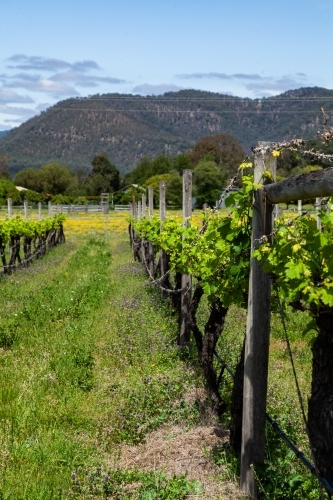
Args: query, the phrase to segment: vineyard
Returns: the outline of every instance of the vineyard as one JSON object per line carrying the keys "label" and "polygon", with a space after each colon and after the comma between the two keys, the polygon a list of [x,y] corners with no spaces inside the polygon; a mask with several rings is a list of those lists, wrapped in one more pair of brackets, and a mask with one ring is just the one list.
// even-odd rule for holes
{"label": "vineyard", "polygon": [[[139,203],[132,202],[131,215],[74,213],[37,220],[15,217],[0,220],[0,245],[2,262],[1,293],[4,298],[0,324],[1,413],[0,498],[11,499],[155,498],[159,499],[264,497],[270,499],[289,498],[302,499],[329,498],[333,492],[332,346],[333,304],[333,214],[329,197],[333,192],[333,173],[329,168],[273,183],[275,160],[282,150],[296,146],[260,143],[255,150],[254,169],[247,158],[224,193],[225,210],[205,208],[192,215],[191,170],[183,173],[184,213],[166,216],[164,180],[160,183],[159,216],[154,215],[152,187]],[[276,204],[319,197],[313,214],[277,209]],[[236,489],[240,477],[241,493]]]}
{"label": "vineyard", "polygon": [[20,216],[0,221],[0,253],[3,271],[4,274],[9,274],[15,269],[20,266],[27,266],[36,258],[42,257],[48,249],[52,248],[61,243],[65,243],[65,238],[63,229],[63,225],[65,218],[60,214],[53,217],[38,221],[24,219]]}
{"label": "vineyard", "polygon": [[[332,354],[333,296],[332,238],[333,222],[329,198],[321,204],[316,217],[305,214],[280,216],[272,226],[273,204],[295,200],[329,196],[333,194],[332,168],[273,184],[274,160],[280,153],[277,145],[259,144],[256,151],[254,177],[246,174],[251,164],[245,162],[241,165],[242,177],[242,189],[229,195],[225,201],[230,210],[228,216],[221,217],[217,210],[205,211],[201,229],[192,224],[187,204],[191,196],[191,172],[184,172],[183,221],[146,216],[141,204],[132,208],[133,215],[130,230],[134,256],[143,263],[151,282],[161,288],[163,294],[169,294],[172,307],[179,313],[179,345],[183,347],[190,345],[192,331],[196,346],[198,357],[215,412],[223,416],[228,405],[220,391],[221,376],[226,368],[235,379],[231,401],[230,448],[241,457],[241,489],[255,499],[268,473],[264,464],[265,442],[265,421],[268,420],[276,431],[318,480],[319,488],[330,496],[333,492],[333,422],[331,413],[333,374],[330,361]],[[303,426],[309,440],[307,459],[266,411],[269,342],[271,309],[278,311],[295,380],[298,402],[303,419]],[[312,346],[313,359],[311,392],[309,398],[307,416],[286,325],[286,315],[291,308],[306,313],[303,332]],[[247,333],[234,374],[215,351],[231,305],[247,310]],[[197,312],[203,299],[209,303],[209,313],[202,327],[198,327]],[[162,181],[160,193],[161,199],[164,188]]]}

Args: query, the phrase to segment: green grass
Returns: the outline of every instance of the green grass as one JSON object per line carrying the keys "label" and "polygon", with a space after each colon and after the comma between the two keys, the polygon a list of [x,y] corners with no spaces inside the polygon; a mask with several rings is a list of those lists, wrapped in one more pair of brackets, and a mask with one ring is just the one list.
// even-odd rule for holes
{"label": "green grass", "polygon": [[[0,496],[1,500],[88,498],[83,491],[75,490],[74,471],[84,470],[88,479],[94,471],[104,469],[106,457],[117,453],[118,443],[135,443],[143,439],[147,432],[168,421],[190,424],[198,419],[198,408],[185,404],[184,393],[196,381],[186,367],[188,362],[181,359],[176,345],[177,331],[176,321],[156,293],[145,287],[145,278],[140,268],[131,262],[130,248],[126,238],[115,238],[106,243],[99,235],[86,237],[80,236],[53,250],[42,260],[36,261],[32,266],[2,278],[0,284],[4,306],[1,311],[0,326],[0,443]],[[142,492],[155,479],[173,488],[172,478],[154,478],[148,474],[143,480]],[[192,488],[185,477],[179,484],[179,491]],[[96,491],[95,498],[103,493]]]}
{"label": "green grass", "polygon": [[[159,473],[133,472],[115,469],[110,471],[106,465],[111,454],[116,462],[120,443],[137,444],[149,432],[168,422],[189,426],[201,420],[198,404],[187,405],[185,394],[194,385],[201,384],[200,371],[196,369],[196,357],[192,350],[180,354],[176,344],[177,324],[168,307],[161,299],[157,291],[146,285],[147,280],[140,266],[132,261],[127,235],[112,236],[107,243],[103,238],[103,230],[91,227],[88,235],[67,236],[67,243],[54,249],[31,266],[0,279],[2,303],[0,320],[0,500],[33,500],[105,498],[107,494],[123,498],[157,498],[163,498],[162,491],[169,491],[171,500],[185,498],[189,492],[199,491],[199,486],[188,481],[186,477],[172,478]],[[309,456],[307,442],[280,319],[273,313],[269,373],[268,410],[295,443]],[[267,426],[267,465],[260,475],[264,498],[286,498],[307,499],[318,498],[318,489],[315,481],[271,429]],[[306,404],[311,382],[311,350],[308,340],[301,335],[305,319],[304,314],[289,312],[287,324],[302,393]],[[235,370],[245,332],[246,314],[233,306],[228,313],[225,328],[218,345],[218,351],[228,364]],[[221,480],[236,476],[239,463],[224,446],[212,457],[221,468]],[[225,373],[221,387],[225,400],[230,400],[232,381]],[[207,313],[207,305],[203,302],[198,315],[202,325]],[[228,426],[228,415],[222,420]],[[229,464],[230,473],[224,468]]]}

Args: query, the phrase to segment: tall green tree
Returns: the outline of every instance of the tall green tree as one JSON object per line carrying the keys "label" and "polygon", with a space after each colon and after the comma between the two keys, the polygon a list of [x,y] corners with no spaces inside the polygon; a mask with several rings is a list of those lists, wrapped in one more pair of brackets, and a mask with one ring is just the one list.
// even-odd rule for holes
{"label": "tall green tree", "polygon": [[210,206],[215,206],[215,201],[219,199],[221,194],[224,181],[227,175],[225,170],[224,174],[214,161],[202,161],[194,168],[194,175],[193,179],[195,188],[196,200],[197,207],[201,207],[205,202]]}
{"label": "tall green tree", "polygon": [[193,149],[189,154],[189,156],[193,164],[196,165],[203,160],[215,162],[218,166],[226,168],[230,177],[235,174],[239,165],[241,164],[244,159],[245,153],[243,149],[235,138],[229,134],[217,134],[204,137],[196,143]]}
{"label": "tall green tree", "polygon": [[7,198],[11,198],[14,203],[18,202],[20,201],[20,197],[19,192],[16,188],[14,184],[8,179],[4,178],[0,178],[0,205],[5,205],[7,202]]}
{"label": "tall green tree", "polygon": [[142,186],[148,179],[154,176],[171,173],[174,169],[173,161],[171,157],[164,155],[160,155],[153,159],[150,159],[146,156],[140,159],[136,167],[133,171],[126,175],[125,180],[125,185],[128,184],[134,183],[138,184]]}
{"label": "tall green tree", "polygon": [[173,168],[181,174],[182,174],[183,170],[189,169],[193,169],[193,164],[190,157],[189,153],[180,153],[173,158]]}
{"label": "tall green tree", "polygon": [[5,153],[0,155],[0,178],[9,178],[8,170],[8,166],[10,161],[10,155]]}
{"label": "tall green tree", "polygon": [[106,154],[102,153],[94,157],[91,163],[93,168],[88,177],[86,185],[87,193],[91,195],[99,195],[104,192],[105,193],[111,193],[118,190],[120,187],[120,181],[119,172],[117,168],[110,162]]}
{"label": "tall green tree", "polygon": [[31,168],[31,167],[19,171],[14,178],[14,182],[16,186],[21,186],[27,189],[38,192],[42,191],[42,186],[40,173],[39,169]]}
{"label": "tall green tree", "polygon": [[77,183],[77,179],[74,173],[67,167],[61,165],[57,163],[49,163],[42,166],[39,170],[40,182],[41,188],[44,193],[48,193],[53,195],[62,194],[70,194],[76,187]]}

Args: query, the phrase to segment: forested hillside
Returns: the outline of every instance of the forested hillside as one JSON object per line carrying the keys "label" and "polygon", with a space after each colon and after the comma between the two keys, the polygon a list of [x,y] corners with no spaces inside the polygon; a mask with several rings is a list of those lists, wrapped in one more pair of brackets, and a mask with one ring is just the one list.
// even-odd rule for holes
{"label": "forested hillside", "polygon": [[90,167],[92,158],[98,153],[105,153],[123,174],[132,170],[143,155],[153,157],[160,154],[174,155],[192,148],[196,141],[209,134],[227,133],[233,135],[247,151],[259,140],[284,140],[295,136],[314,137],[322,122],[321,106],[329,116],[333,109],[333,90],[314,87],[289,91],[276,97],[253,100],[208,92],[189,90],[167,93],[162,96],[143,97],[136,95],[107,94],[61,101],[51,108],[14,129],[0,139],[0,154],[11,154],[10,170],[12,174],[25,167],[42,165],[47,162],[56,161],[71,168]]}

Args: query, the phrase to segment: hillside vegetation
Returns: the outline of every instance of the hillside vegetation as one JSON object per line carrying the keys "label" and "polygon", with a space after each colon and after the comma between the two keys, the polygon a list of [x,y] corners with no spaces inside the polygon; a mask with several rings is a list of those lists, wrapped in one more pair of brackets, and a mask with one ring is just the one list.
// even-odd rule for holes
{"label": "hillside vegetation", "polygon": [[232,134],[247,151],[259,140],[282,140],[297,136],[314,137],[322,122],[321,107],[330,115],[333,108],[333,90],[314,87],[289,91],[276,97],[259,99],[240,98],[215,93],[192,90],[166,93],[162,96],[147,96],[112,94],[97,95],[86,98],[71,98],[60,102],[39,115],[29,120],[0,138],[0,155],[6,153],[11,155],[10,170],[12,174],[23,168],[31,166],[36,167],[48,162],[59,162],[74,169],[90,167],[92,158],[99,153],[105,153],[123,174],[131,171],[143,156],[154,157],[161,154],[173,155],[191,149],[196,141],[207,135],[222,133]]}

